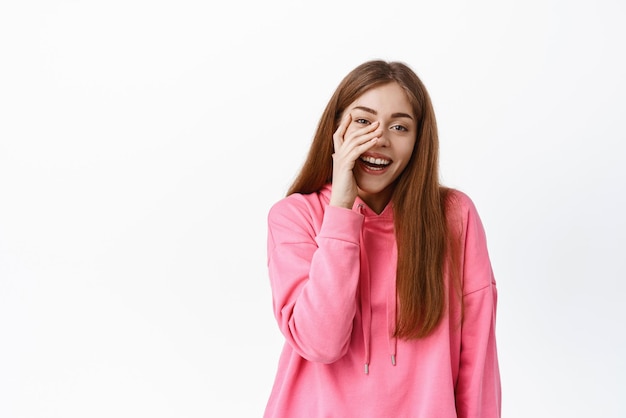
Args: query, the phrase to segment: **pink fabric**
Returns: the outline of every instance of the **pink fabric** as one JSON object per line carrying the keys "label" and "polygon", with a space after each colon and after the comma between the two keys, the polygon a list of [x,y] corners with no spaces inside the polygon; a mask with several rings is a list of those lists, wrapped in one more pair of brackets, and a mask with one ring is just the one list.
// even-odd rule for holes
{"label": "pink fabric", "polygon": [[[328,206],[330,190],[328,186],[320,192],[307,195],[294,194],[276,203],[268,215],[268,263],[275,317],[286,341],[279,361],[277,374],[264,417],[419,418],[483,418],[500,417],[501,404],[500,381],[495,337],[496,287],[489,259],[483,226],[472,202],[464,193],[454,191],[458,208],[447,216],[459,227],[465,245],[462,249],[464,313],[461,325],[459,305],[449,296],[446,314],[434,333],[424,339],[408,341],[392,338],[391,331],[395,323],[395,274],[397,254],[391,204],[378,216],[358,198],[353,210]],[[365,373],[364,362],[369,362],[369,373]],[[364,322],[362,312],[371,312]],[[368,278],[361,277],[368,270]],[[362,294],[368,287],[369,295]]]}

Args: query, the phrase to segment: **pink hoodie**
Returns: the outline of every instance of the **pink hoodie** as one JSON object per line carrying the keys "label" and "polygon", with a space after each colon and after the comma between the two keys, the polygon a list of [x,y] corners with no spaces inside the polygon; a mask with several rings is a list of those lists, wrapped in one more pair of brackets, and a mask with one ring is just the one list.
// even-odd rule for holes
{"label": "pink hoodie", "polygon": [[444,317],[434,332],[426,338],[408,341],[392,337],[396,312],[395,276],[397,255],[391,204],[378,216],[358,198],[352,210],[329,206],[330,185],[318,192],[307,195],[294,194],[276,203],[269,212],[268,261],[275,317],[286,340],[279,362],[277,376],[263,417],[418,418],[483,418],[500,417],[501,404],[500,381],[495,337],[496,287],[488,255],[484,230],[472,201],[463,193],[455,191],[457,212],[447,215],[460,227],[464,244],[462,251],[463,322],[458,304],[450,297]]}

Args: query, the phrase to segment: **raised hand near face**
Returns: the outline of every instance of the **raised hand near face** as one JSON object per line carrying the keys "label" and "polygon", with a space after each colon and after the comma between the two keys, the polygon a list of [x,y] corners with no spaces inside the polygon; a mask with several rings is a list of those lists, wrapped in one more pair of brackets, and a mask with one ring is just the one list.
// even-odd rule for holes
{"label": "raised hand near face", "polygon": [[333,160],[332,191],[330,205],[351,209],[357,196],[358,190],[353,170],[354,170],[356,160],[365,152],[374,147],[382,134],[382,130],[379,125],[378,121],[372,123],[365,126],[354,129],[349,129],[352,119],[352,115],[348,112],[342,119],[338,127],[333,136],[334,152],[332,156]]}

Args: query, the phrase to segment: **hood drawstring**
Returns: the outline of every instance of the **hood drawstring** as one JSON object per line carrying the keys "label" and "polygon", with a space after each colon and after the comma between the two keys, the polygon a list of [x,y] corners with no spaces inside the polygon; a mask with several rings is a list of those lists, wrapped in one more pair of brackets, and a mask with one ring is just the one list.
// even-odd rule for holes
{"label": "hood drawstring", "polygon": [[[369,374],[370,355],[371,343],[371,318],[372,314],[371,307],[371,279],[369,263],[364,243],[364,231],[362,227],[360,234],[360,267],[361,271],[360,292],[360,297],[362,324],[362,329],[364,340],[364,371],[366,375]],[[386,298],[386,306],[388,330],[388,342],[392,365],[396,366],[397,342],[397,338],[393,335],[396,327],[396,312],[397,308],[396,283],[395,279],[389,281]],[[397,249],[394,244],[392,256],[392,259],[397,259]],[[364,209],[363,204],[359,204],[358,209],[360,214],[364,215]]]}
{"label": "hood drawstring", "polygon": [[[362,325],[362,330],[364,338],[364,347],[365,351],[364,366],[364,370],[365,374],[369,374],[370,353],[371,331],[371,289],[369,263],[366,254],[364,242],[364,232],[362,227],[360,233],[360,265],[361,273],[360,290]],[[358,204],[359,214],[364,214],[364,209],[362,204]]]}

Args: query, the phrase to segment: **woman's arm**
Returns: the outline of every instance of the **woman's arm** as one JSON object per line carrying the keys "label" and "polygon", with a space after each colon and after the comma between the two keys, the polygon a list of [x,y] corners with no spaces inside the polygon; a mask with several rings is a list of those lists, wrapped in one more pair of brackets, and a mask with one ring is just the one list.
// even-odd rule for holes
{"label": "woman's arm", "polygon": [[456,390],[457,411],[459,418],[496,418],[501,416],[501,387],[495,334],[497,299],[497,289],[489,258],[485,234],[482,223],[472,202],[467,198],[466,205],[463,266],[463,298],[464,308],[461,339],[460,367]]}
{"label": "woman's arm", "polygon": [[350,342],[353,321],[356,311],[356,293],[359,280],[359,239],[363,216],[348,209],[330,206],[325,209],[321,226],[316,234],[311,212],[301,199],[284,199],[273,207],[268,216],[268,263],[272,292],[274,313],[280,328],[288,343],[303,357],[311,361],[329,363],[336,361],[346,353]]}

